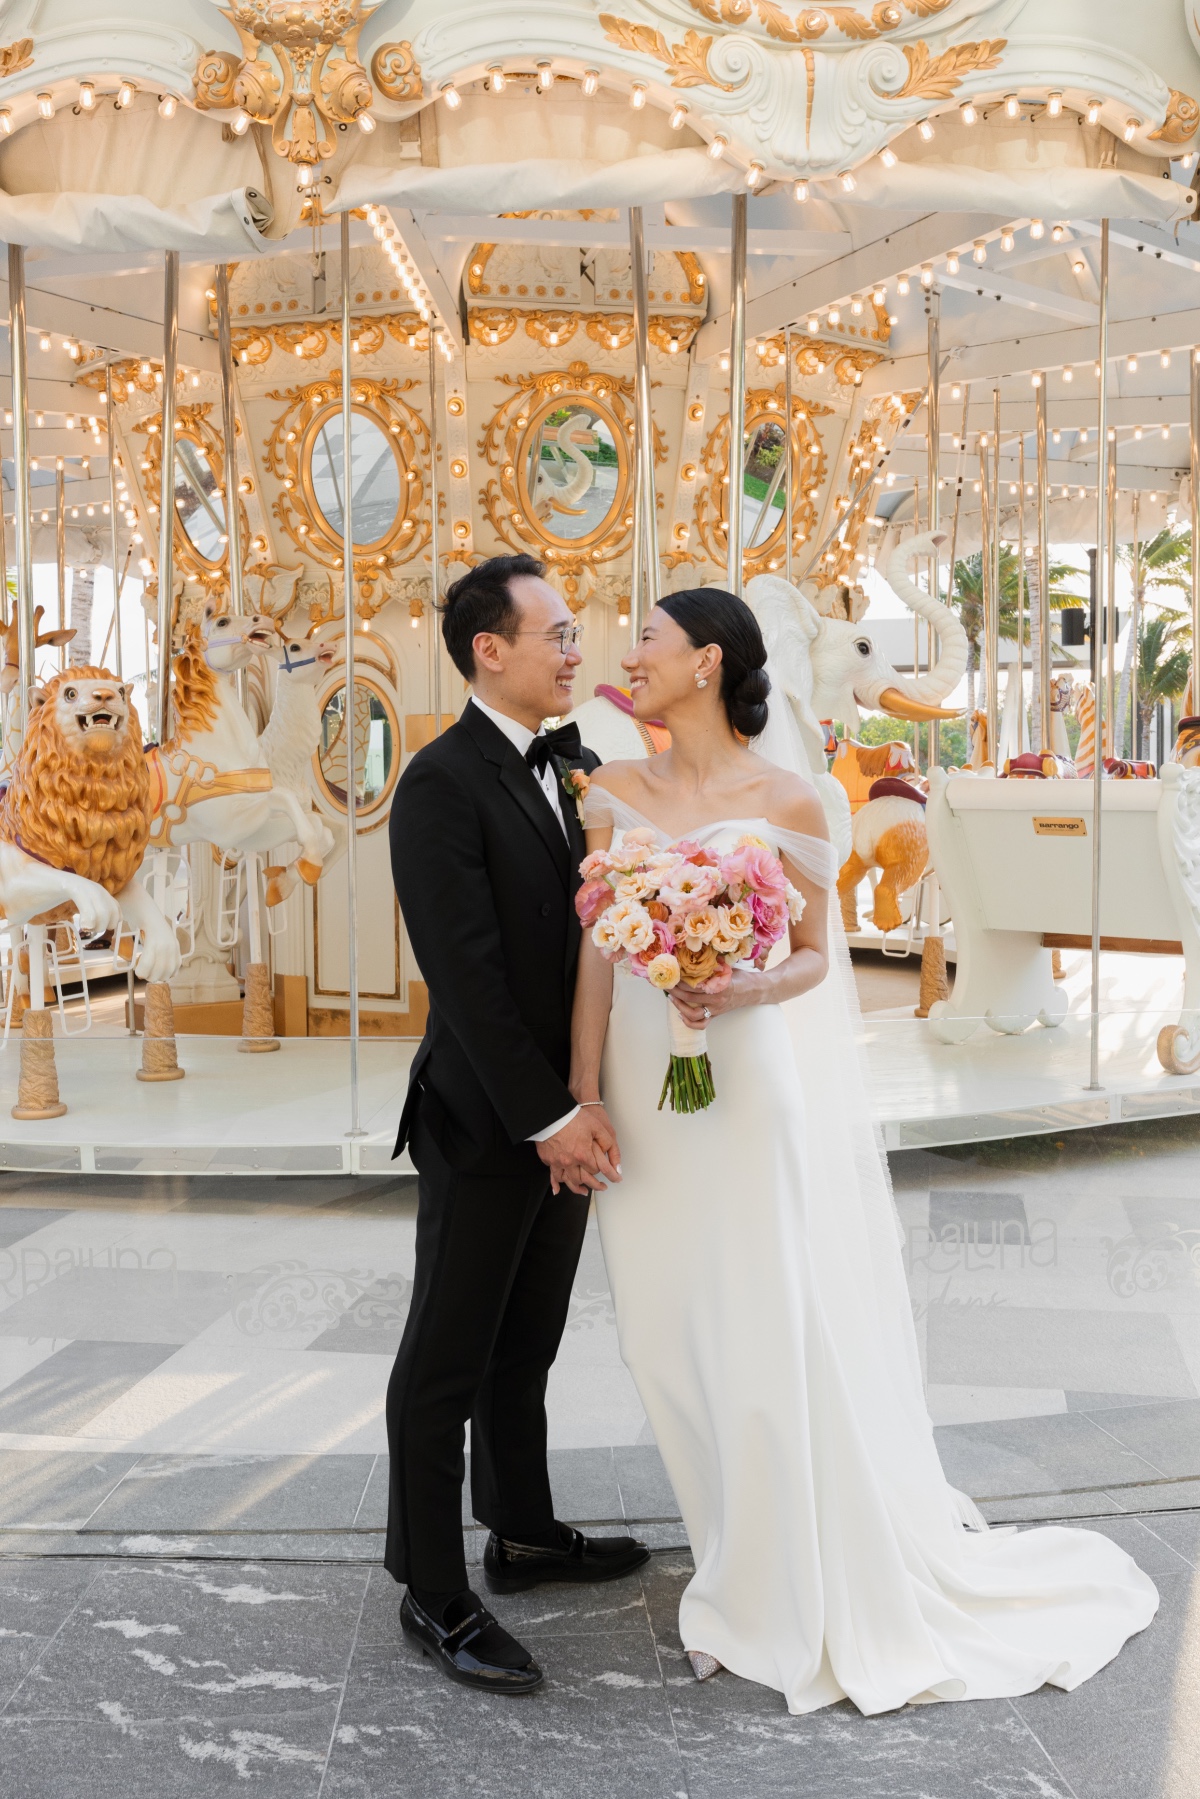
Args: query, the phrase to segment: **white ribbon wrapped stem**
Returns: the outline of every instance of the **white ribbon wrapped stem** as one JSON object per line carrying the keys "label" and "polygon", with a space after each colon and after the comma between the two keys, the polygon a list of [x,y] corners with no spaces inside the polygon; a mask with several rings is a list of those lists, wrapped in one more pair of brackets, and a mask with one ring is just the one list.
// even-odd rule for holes
{"label": "white ribbon wrapped stem", "polygon": [[707,1053],[707,1030],[697,1030],[687,1025],[676,1006],[668,1001],[670,1043],[672,1056],[683,1058],[700,1057]]}

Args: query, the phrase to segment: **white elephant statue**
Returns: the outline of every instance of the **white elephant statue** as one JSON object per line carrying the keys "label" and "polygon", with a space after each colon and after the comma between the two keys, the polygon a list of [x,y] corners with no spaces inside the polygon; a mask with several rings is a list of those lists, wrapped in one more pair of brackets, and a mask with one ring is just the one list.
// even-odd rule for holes
{"label": "white elephant statue", "polygon": [[[820,613],[808,593],[774,574],[759,574],[746,583],[745,598],[757,615],[766,642],[773,676],[788,698],[811,775],[820,792],[839,864],[849,856],[851,847],[849,803],[844,788],[826,772],[826,721],[840,719],[850,733],[860,725],[860,707],[913,721],[956,718],[961,714],[937,704],[953,691],[966,671],[968,640],[957,614],[910,580],[907,568],[914,557],[933,554],[945,539],[939,534],[911,537],[891,555],[887,568],[888,583],[905,605],[932,625],[938,641],[938,657],[928,674],[904,676],[891,666],[861,623]],[[571,714],[585,742],[602,760],[635,759],[649,755],[645,730],[623,708],[603,696],[585,702]]]}

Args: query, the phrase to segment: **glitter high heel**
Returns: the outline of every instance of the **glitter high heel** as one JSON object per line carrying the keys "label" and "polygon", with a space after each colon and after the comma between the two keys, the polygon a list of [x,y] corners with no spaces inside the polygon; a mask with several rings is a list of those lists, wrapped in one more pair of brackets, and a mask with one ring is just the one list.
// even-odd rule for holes
{"label": "glitter high heel", "polygon": [[702,1682],[709,1679],[722,1669],[722,1664],[714,1657],[706,1652],[700,1651],[687,1651],[687,1656],[697,1681]]}

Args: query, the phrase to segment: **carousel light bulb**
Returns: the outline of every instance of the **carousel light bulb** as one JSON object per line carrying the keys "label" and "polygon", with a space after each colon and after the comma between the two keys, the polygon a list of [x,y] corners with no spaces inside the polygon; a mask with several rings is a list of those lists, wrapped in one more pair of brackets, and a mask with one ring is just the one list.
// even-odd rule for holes
{"label": "carousel light bulb", "polygon": [[975,107],[969,99],[960,105],[960,118],[964,124],[970,126],[977,122],[978,115]]}
{"label": "carousel light bulb", "polygon": [[856,316],[861,316],[864,310],[862,296],[856,295],[851,298],[850,307],[851,313]]}
{"label": "carousel light bulb", "polygon": [[1130,374],[1136,374],[1138,367],[1138,361],[1136,355],[1130,354],[1126,360],[1126,372]]}
{"label": "carousel light bulb", "polygon": [[39,348],[43,351],[49,351],[51,347],[51,340],[48,335],[42,334],[39,339]]}
{"label": "carousel light bulb", "polygon": [[506,77],[504,71],[500,65],[491,65],[488,70],[488,74],[490,82],[490,88],[493,93],[499,93],[504,91],[506,86]]}
{"label": "carousel light bulb", "polygon": [[94,84],[89,81],[82,81],[79,86],[77,103],[81,111],[89,112],[95,108],[95,91]]}
{"label": "carousel light bulb", "polygon": [[1161,430],[1162,439],[1165,441],[1169,440],[1171,428],[1169,424],[1164,424]]}
{"label": "carousel light bulb", "polygon": [[747,186],[753,190],[759,185],[765,172],[762,164],[753,160],[748,166],[745,177]]}
{"label": "carousel light bulb", "polygon": [[1142,427],[1136,426],[1133,433],[1134,439],[1136,441],[1140,441],[1143,434]]}
{"label": "carousel light bulb", "polygon": [[1196,152],[1190,150],[1181,159],[1181,166],[1185,172],[1190,172],[1195,165],[1196,161]]}
{"label": "carousel light bulb", "polygon": [[1017,95],[1011,93],[1004,96],[1004,113],[1010,119],[1017,119],[1020,115],[1020,102]]}
{"label": "carousel light bulb", "polygon": [[910,281],[909,277],[906,273],[899,276],[897,280],[897,291],[902,296],[907,296],[910,291]]}
{"label": "carousel light bulb", "polygon": [[597,69],[587,69],[585,73],[582,84],[582,91],[584,96],[589,98],[594,97],[598,90],[600,77]]}
{"label": "carousel light bulb", "polygon": [[43,427],[45,422],[43,413],[39,412],[35,414],[35,423],[38,428]]}
{"label": "carousel light bulb", "polygon": [[1062,111],[1063,97],[1061,92],[1055,91],[1049,94],[1047,102],[1047,112],[1050,117],[1059,117]]}
{"label": "carousel light bulb", "polygon": [[1089,125],[1094,125],[1098,123],[1102,108],[1102,101],[1093,99],[1088,102],[1086,113],[1086,120]]}
{"label": "carousel light bulb", "polygon": [[707,148],[708,155],[714,160],[718,160],[728,148],[728,141],[722,134],[716,134],[710,142]]}
{"label": "carousel light bulb", "polygon": [[816,335],[819,331],[819,319],[814,315],[808,318],[806,324],[807,331],[812,335]]}
{"label": "carousel light bulb", "polygon": [[1040,372],[1034,372],[1031,376],[1031,384],[1035,390],[1042,386],[1042,376]]}
{"label": "carousel light bulb", "polygon": [[688,116],[688,107],[680,101],[673,108],[669,116],[669,124],[671,129],[678,130],[682,128]]}
{"label": "carousel light bulb", "polygon": [[1141,121],[1131,116],[1126,122],[1123,133],[1124,142],[1128,143],[1132,141],[1137,131],[1140,127]]}
{"label": "carousel light bulb", "polygon": [[883,306],[886,302],[886,288],[881,285],[874,288],[872,295],[872,301],[875,306]]}
{"label": "carousel light bulb", "polygon": [[175,116],[178,106],[178,97],[170,92],[160,97],[157,111],[162,118],[169,120]]}
{"label": "carousel light bulb", "polygon": [[1080,430],[1078,438],[1079,444],[1086,445],[1089,440],[1089,430],[1085,427]]}
{"label": "carousel light bulb", "polygon": [[11,110],[8,106],[0,108],[0,133],[6,135],[11,134],[13,127],[13,120]]}
{"label": "carousel light bulb", "polygon": [[884,166],[890,169],[896,166],[899,160],[893,149],[889,146],[885,146],[880,152],[880,160]]}
{"label": "carousel light bulb", "polygon": [[987,259],[987,248],[984,239],[975,240],[972,254],[974,262],[978,265],[985,263]]}
{"label": "carousel light bulb", "polygon": [[835,328],[839,326],[841,317],[839,308],[835,307],[830,307],[828,314],[828,322],[830,326]]}
{"label": "carousel light bulb", "polygon": [[[803,203],[808,201],[810,194],[809,184],[807,180],[799,179],[795,182],[793,191],[794,199],[798,202]],[[5,128],[11,130],[11,123]]]}
{"label": "carousel light bulb", "polygon": [[1060,224],[1056,224],[1052,227],[1051,234],[1051,238],[1054,243],[1059,243],[1063,242],[1066,236],[1066,229],[1064,225]]}
{"label": "carousel light bulb", "polygon": [[644,108],[647,96],[647,89],[642,83],[634,83],[631,88],[629,104],[633,110],[640,110]]}
{"label": "carousel light bulb", "polygon": [[1001,232],[1000,239],[1001,250],[1005,252],[1010,252],[1014,249],[1015,243],[1015,237],[1011,228],[1006,228]]}
{"label": "carousel light bulb", "polygon": [[447,82],[442,87],[440,91],[442,99],[450,110],[457,110],[461,105],[461,96],[453,82]]}
{"label": "carousel light bulb", "polygon": [[923,141],[927,142],[932,141],[935,135],[935,129],[930,119],[926,118],[918,124],[918,132]]}
{"label": "carousel light bulb", "polygon": [[43,91],[37,94],[37,105],[40,116],[46,120],[52,119],[54,115],[54,101],[51,93]]}
{"label": "carousel light bulb", "polygon": [[230,129],[233,134],[238,137],[244,136],[248,130],[251,122],[249,114],[243,108],[239,107],[234,112],[230,122]]}
{"label": "carousel light bulb", "polygon": [[1062,377],[1064,382],[1071,383],[1073,380],[1073,368],[1069,365],[1065,365],[1062,371]]}
{"label": "carousel light bulb", "polygon": [[543,61],[537,64],[538,86],[543,92],[548,91],[554,86],[554,72],[551,62]]}
{"label": "carousel light bulb", "polygon": [[1160,354],[1160,367],[1165,370],[1170,368],[1171,364],[1171,354],[1170,350],[1163,350]]}
{"label": "carousel light bulb", "polygon": [[132,104],[136,91],[134,84],[128,80],[123,80],[119,85],[116,101],[117,107],[126,108]]}
{"label": "carousel light bulb", "polygon": [[951,386],[951,397],[954,401],[960,399],[962,393],[961,384],[956,383]]}
{"label": "carousel light bulb", "polygon": [[952,253],[947,257],[946,264],[946,270],[949,275],[958,275],[960,268],[960,262],[957,254]]}
{"label": "carousel light bulb", "polygon": [[1040,239],[1044,236],[1045,230],[1044,222],[1040,219],[1036,218],[1031,220],[1029,228],[1030,237],[1034,239]]}
{"label": "carousel light bulb", "polygon": [[927,289],[932,287],[934,276],[932,264],[926,263],[921,265],[920,278],[921,285]]}
{"label": "carousel light bulb", "polygon": [[369,109],[362,109],[356,115],[356,122],[361,132],[365,135],[370,135],[376,128],[376,121]]}
{"label": "carousel light bulb", "polygon": [[1052,432],[1052,441],[1056,444],[1061,443],[1061,430],[1057,429]]}

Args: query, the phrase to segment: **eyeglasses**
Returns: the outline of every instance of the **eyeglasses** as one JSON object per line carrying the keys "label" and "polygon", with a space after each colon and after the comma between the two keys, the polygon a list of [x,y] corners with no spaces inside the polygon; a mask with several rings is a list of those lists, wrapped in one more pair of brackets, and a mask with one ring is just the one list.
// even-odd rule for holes
{"label": "eyeglasses", "polygon": [[570,648],[579,646],[582,640],[584,628],[580,623],[570,626],[564,626],[559,629],[545,632],[535,631],[517,632],[518,635],[537,635],[547,643],[558,641],[561,653],[565,655]]}

